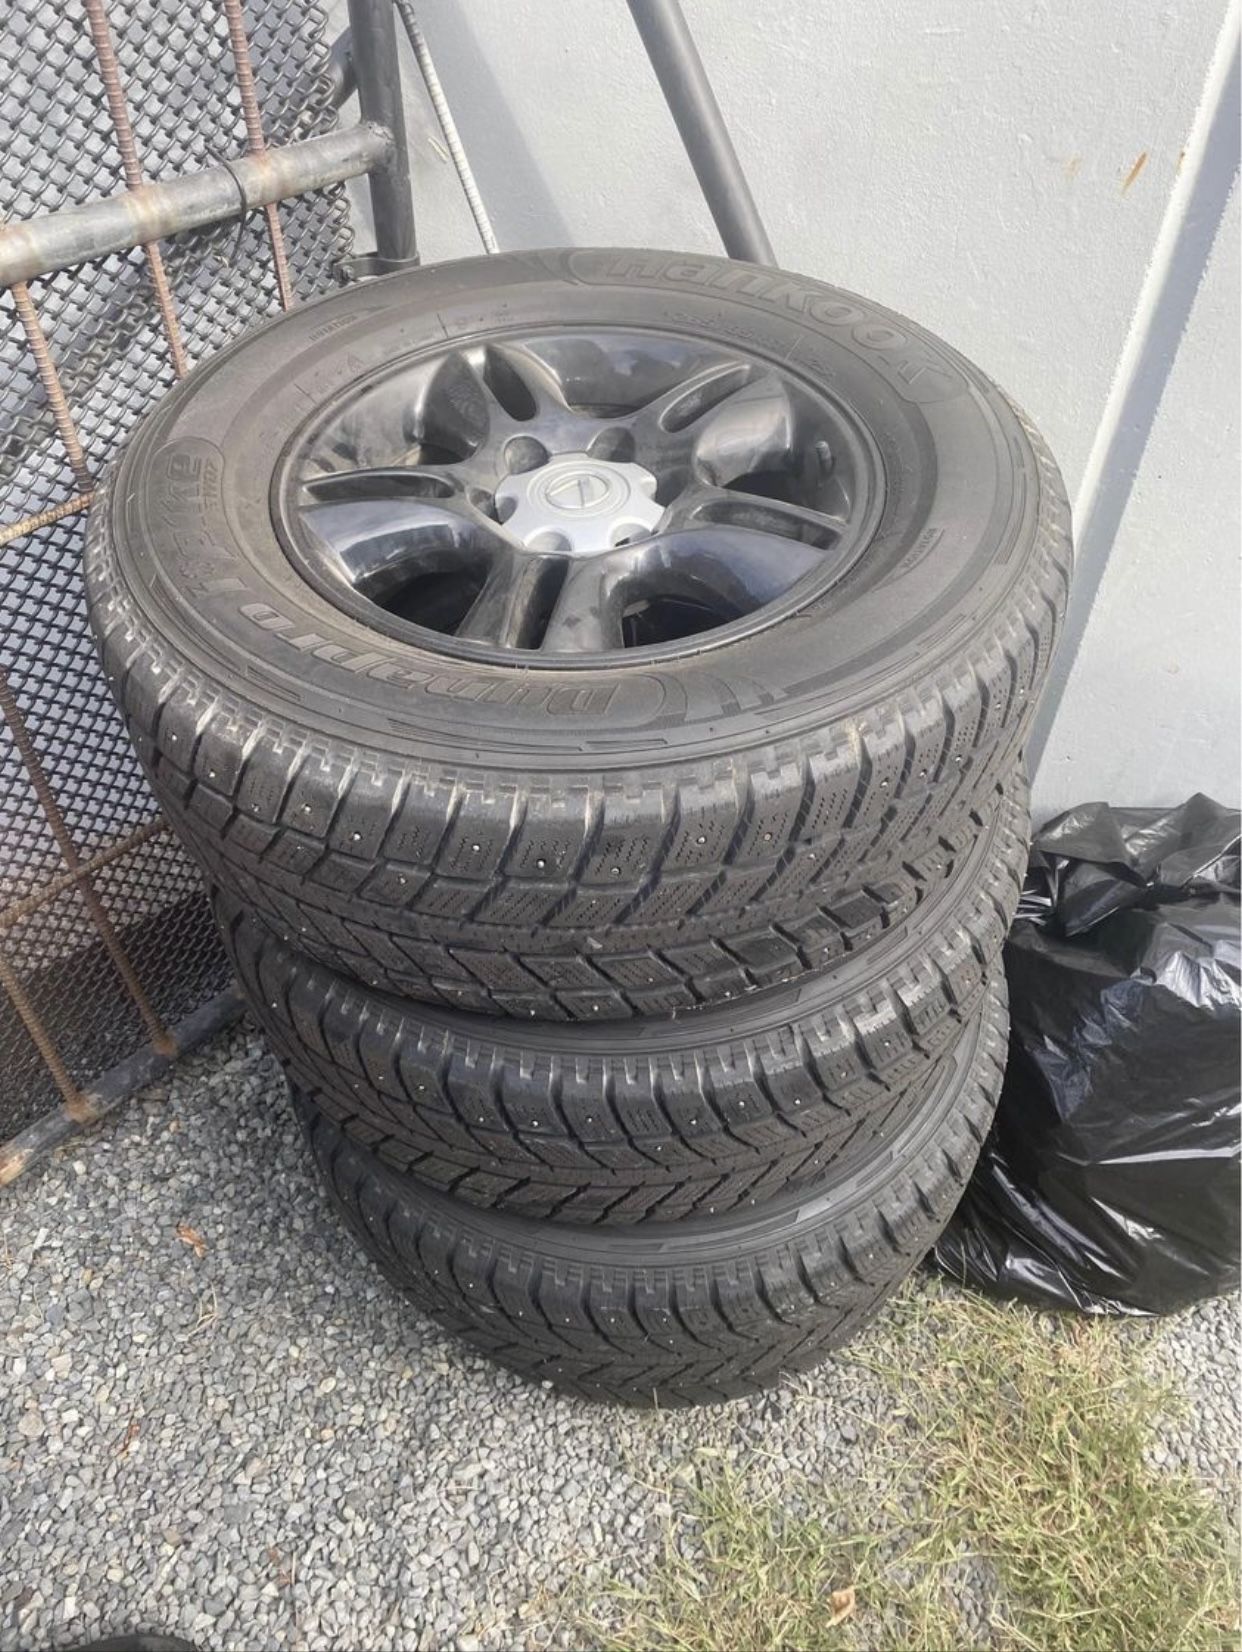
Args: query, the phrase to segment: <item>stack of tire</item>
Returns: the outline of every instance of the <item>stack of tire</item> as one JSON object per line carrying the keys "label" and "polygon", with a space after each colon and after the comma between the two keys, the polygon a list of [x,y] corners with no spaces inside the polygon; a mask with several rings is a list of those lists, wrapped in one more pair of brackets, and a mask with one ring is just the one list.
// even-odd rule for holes
{"label": "stack of tire", "polygon": [[[1021,751],[1064,610],[1070,562],[1068,514],[1055,464],[1027,422],[977,370],[923,330],[863,300],[802,278],[695,255],[572,251],[473,260],[385,278],[311,304],[259,329],[176,387],[135,435],[94,514],[86,564],[92,616],[110,681],[158,798],[206,874],[220,927],[248,1000],[285,1067],[315,1161],[348,1226],[408,1299],[485,1353],[535,1378],[590,1397],[668,1405],[738,1396],[814,1363],[857,1331],[934,1242],[960,1196],[997,1102],[1007,1040],[1001,945],[1018,899],[1029,830]],[[550,464],[561,451],[537,423],[541,392],[522,338],[554,366],[553,328],[613,351],[639,334],[781,367],[829,418],[854,418],[879,478],[856,558],[835,582],[688,636],[565,658],[518,647],[502,658],[387,609],[371,613],[308,567],[280,510],[281,469],[310,417],[430,350],[503,351],[486,384],[538,441],[506,452]],[[406,458],[369,451],[369,465],[428,464],[429,399],[402,413]],[[754,526],[781,488],[752,470],[736,486]],[[574,417],[616,432],[619,391],[583,406],[561,388]],[[611,435],[573,450],[650,458]],[[735,427],[708,443],[719,486]],[[521,405],[512,373],[536,386]]]}

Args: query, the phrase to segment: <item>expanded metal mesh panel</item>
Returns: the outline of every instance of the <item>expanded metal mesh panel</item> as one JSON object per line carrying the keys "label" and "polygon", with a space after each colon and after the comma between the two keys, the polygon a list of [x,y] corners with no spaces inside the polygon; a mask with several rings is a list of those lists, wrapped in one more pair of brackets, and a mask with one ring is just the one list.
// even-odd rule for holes
{"label": "expanded metal mesh panel", "polygon": [[[183,1019],[228,983],[197,875],[162,823],[103,681],[86,626],[80,568],[85,509],[94,483],[142,414],[175,381],[178,343],[191,367],[281,304],[276,250],[284,251],[296,300],[327,288],[350,245],[344,196],[338,188],[280,203],[274,227],[264,214],[171,238],[159,246],[171,301],[160,313],[156,272],[142,249],[116,254],[0,295],[0,1141],[78,1092]],[[1,9],[0,218],[20,220],[123,190],[128,180],[105,75],[119,81],[144,179],[161,179],[233,158],[247,150],[246,114],[229,27],[230,0],[109,0],[102,48],[95,0],[13,0]],[[333,127],[322,12],[287,0],[247,0],[242,11],[264,136],[273,145],[311,136]]]}

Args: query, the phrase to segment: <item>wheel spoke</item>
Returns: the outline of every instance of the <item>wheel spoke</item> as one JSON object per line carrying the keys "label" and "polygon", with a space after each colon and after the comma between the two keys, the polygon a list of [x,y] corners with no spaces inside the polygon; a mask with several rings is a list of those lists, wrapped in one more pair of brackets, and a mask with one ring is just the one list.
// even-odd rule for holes
{"label": "wheel spoke", "polygon": [[306,453],[304,474],[310,477],[349,470],[431,462],[453,462],[469,457],[487,437],[489,420],[488,397],[463,353],[453,351],[439,360],[402,370],[362,391],[319,436]]}
{"label": "wheel spoke", "polygon": [[711,409],[695,424],[692,451],[697,470],[710,482],[720,486],[757,472],[792,471],[798,461],[797,417],[789,391],[775,373],[760,373]]}
{"label": "wheel spoke", "polygon": [[701,480],[719,486],[759,472],[792,471],[800,464],[797,409],[790,394],[778,375],[737,360],[721,359],[704,366],[633,413],[626,422],[633,434],[636,458],[660,473],[664,499]]}
{"label": "wheel spoke", "polygon": [[354,499],[304,506],[301,519],[329,554],[329,565],[341,579],[379,603],[421,573],[459,566],[464,560],[511,548],[502,528],[462,502],[412,497],[390,497]]}
{"label": "wheel spoke", "polygon": [[510,416],[522,422],[538,416],[570,412],[561,384],[550,366],[533,353],[519,345],[494,344],[486,348],[483,375],[492,396]]}
{"label": "wheel spoke", "polygon": [[698,370],[646,403],[631,416],[636,432],[655,438],[679,434],[700,421],[723,401],[743,388],[754,371],[742,361],[721,359]]}
{"label": "wheel spoke", "polygon": [[532,430],[541,442],[552,450],[581,447],[597,427],[597,420],[569,405],[563,385],[551,364],[521,345],[492,344],[480,353],[477,367],[491,402],[493,426],[503,435],[529,435]]}
{"label": "wheel spoke", "polygon": [[506,546],[493,557],[483,588],[454,634],[459,638],[492,643],[505,648],[527,648],[537,645],[541,619],[546,612],[549,586],[556,574],[560,558],[525,554]]}
{"label": "wheel spoke", "polygon": [[419,387],[420,424],[428,441],[455,457],[447,462],[467,460],[489,440],[496,410],[496,405],[476,365],[464,351],[454,351],[445,357]]}
{"label": "wheel spoke", "polygon": [[742,528],[777,539],[797,541],[823,549],[830,549],[840,541],[848,526],[848,518],[841,514],[816,510],[785,500],[733,489],[705,487],[688,491],[669,508],[667,525],[670,529],[696,523]]}
{"label": "wheel spoke", "polygon": [[304,458],[304,473],[307,477],[387,464],[411,451],[419,441],[416,405],[403,376],[380,382],[357,397],[311,445]]}
{"label": "wheel spoke", "polygon": [[307,507],[364,500],[394,500],[416,498],[447,500],[459,492],[458,486],[442,471],[434,467],[394,466],[374,466],[337,471],[308,480],[303,485]]}
{"label": "wheel spoke", "polygon": [[661,533],[640,548],[645,555],[641,576],[633,581],[636,589],[699,599],[737,617],[783,595],[794,583],[812,573],[822,573],[830,553],[810,544],[744,528],[701,524]]}
{"label": "wheel spoke", "polygon": [[493,492],[503,476],[546,460],[548,453],[582,448],[598,428],[596,421],[568,406],[552,367],[520,346],[496,345],[455,354],[453,372],[439,375],[428,389],[424,417],[427,430],[443,445],[456,445],[462,456],[446,463],[454,476],[473,487]]}
{"label": "wheel spoke", "polygon": [[627,588],[639,563],[630,547],[612,554],[572,559],[540,645],[545,653],[585,653],[618,649],[624,646],[623,623]]}

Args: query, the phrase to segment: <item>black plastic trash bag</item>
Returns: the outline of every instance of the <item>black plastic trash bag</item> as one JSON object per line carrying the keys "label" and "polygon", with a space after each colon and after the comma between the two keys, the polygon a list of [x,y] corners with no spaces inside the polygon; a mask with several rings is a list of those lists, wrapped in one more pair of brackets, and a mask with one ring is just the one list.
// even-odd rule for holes
{"label": "black plastic trash bag", "polygon": [[1009,1063],[998,1116],[962,1202],[933,1256],[944,1273],[990,1292],[1093,1313],[1165,1313],[1239,1285],[1239,1036],[1242,1017],[1239,946],[1239,814],[1199,794],[1175,810],[1119,809],[1092,803],[1060,816],[1037,834],[1021,906],[1005,954],[1012,1018]]}

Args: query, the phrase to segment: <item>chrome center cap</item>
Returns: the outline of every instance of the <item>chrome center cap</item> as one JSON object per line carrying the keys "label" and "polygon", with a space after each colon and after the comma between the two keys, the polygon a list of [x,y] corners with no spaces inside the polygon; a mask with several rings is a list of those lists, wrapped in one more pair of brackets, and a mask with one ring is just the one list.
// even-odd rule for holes
{"label": "chrome center cap", "polygon": [[664,507],[655,501],[656,477],[635,463],[600,460],[581,452],[558,455],[538,468],[505,477],[495,494],[498,513],[507,530],[531,550],[574,555],[598,554],[628,540],[651,533],[664,513]]}

